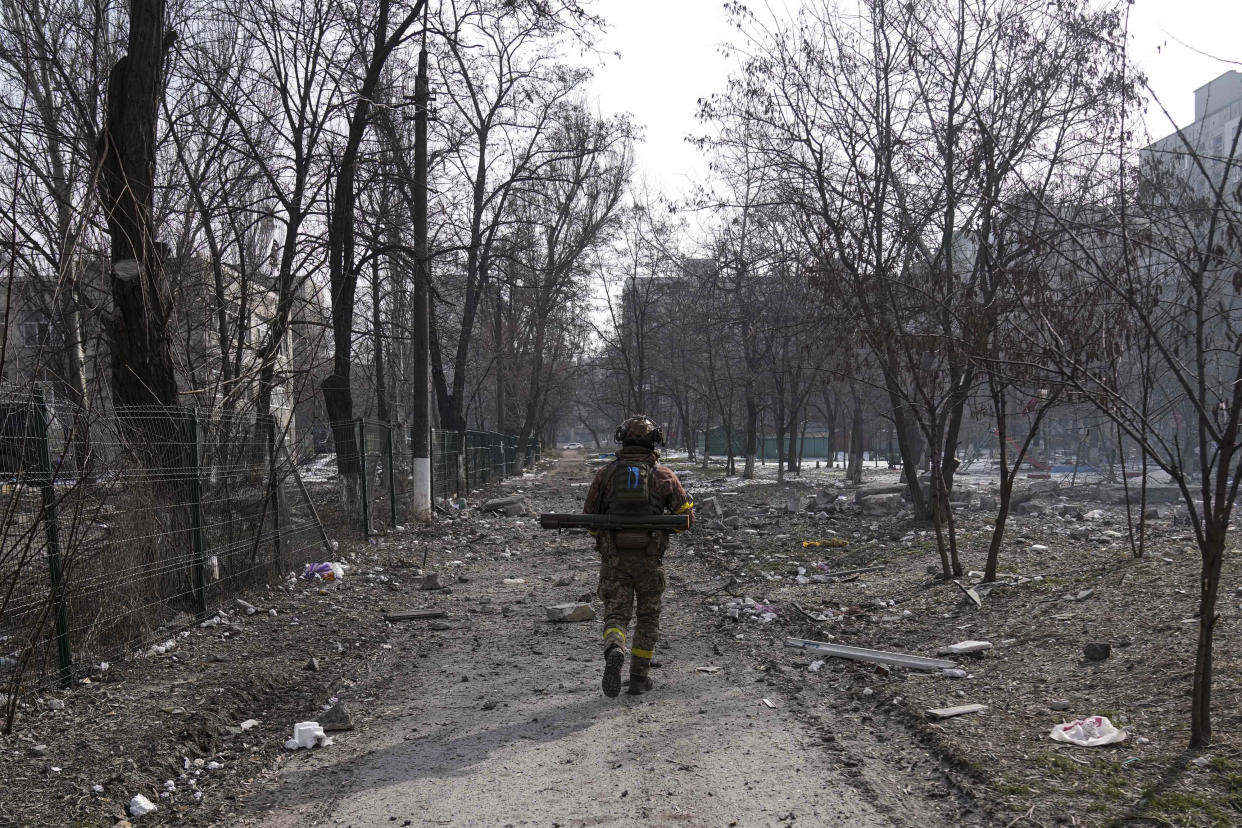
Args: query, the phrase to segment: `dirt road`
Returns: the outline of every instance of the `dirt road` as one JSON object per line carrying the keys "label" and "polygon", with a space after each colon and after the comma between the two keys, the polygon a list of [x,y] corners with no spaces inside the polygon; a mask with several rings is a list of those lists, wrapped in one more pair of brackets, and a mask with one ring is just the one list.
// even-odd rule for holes
{"label": "dirt road", "polygon": [[[466,561],[466,545],[448,553],[464,560],[450,594],[410,591],[409,603],[447,609],[454,629],[435,631],[409,624],[392,635],[400,656],[391,672],[367,691],[362,725],[327,749],[294,756],[273,787],[252,800],[245,823],[273,828],[320,825],[380,826],[433,825],[602,825],[669,824],[702,826],[815,825],[866,826],[960,824],[977,821],[975,812],[931,758],[900,729],[865,716],[875,726],[858,729],[835,712],[832,698],[813,698],[772,674],[745,635],[721,631],[700,585],[721,578],[683,545],[670,550],[670,574],[652,694],[608,700],[600,691],[599,623],[550,624],[542,607],[595,591],[595,557],[586,536],[541,534],[532,529],[512,538],[479,537],[477,555]],[[568,457],[525,490],[537,510],[575,510],[590,474],[579,457]],[[505,585],[506,577],[523,577],[527,583]],[[571,574],[572,585],[553,586]]]}

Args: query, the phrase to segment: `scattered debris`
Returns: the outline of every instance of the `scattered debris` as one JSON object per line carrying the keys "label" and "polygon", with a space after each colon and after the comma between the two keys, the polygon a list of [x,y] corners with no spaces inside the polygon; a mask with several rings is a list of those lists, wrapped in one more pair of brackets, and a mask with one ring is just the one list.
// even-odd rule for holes
{"label": "scattered debris", "polygon": [[1083,652],[1086,660],[1091,661],[1103,661],[1110,657],[1111,653],[1111,644],[1108,642],[1090,642],[1084,646]]}
{"label": "scattered debris", "polygon": [[548,620],[554,622],[579,622],[592,620],[596,617],[593,609],[589,603],[567,603],[545,607]]}
{"label": "scattered debris", "polygon": [[1070,709],[1071,705],[1070,701],[1065,699],[1051,699],[1048,704],[1049,708],[1054,711],[1066,711]]}
{"label": "scattered debris", "polygon": [[311,657],[302,669],[314,672],[320,672],[320,663],[316,657]]}
{"label": "scattered debris", "polygon": [[760,701],[769,708],[775,709],[777,706],[774,702],[767,698],[764,698]]}
{"label": "scattered debris", "polygon": [[301,578],[309,580],[317,580],[327,582],[344,580],[344,565],[338,562],[308,563],[304,568]]}
{"label": "scattered debris", "polygon": [[303,748],[312,748],[316,746],[325,747],[332,744],[332,739],[326,735],[323,727],[316,721],[306,721],[295,724],[293,730],[293,737],[285,743],[285,747],[290,750],[295,750]]}
{"label": "scattered debris", "polygon": [[982,608],[982,598],[973,587],[969,587],[963,584],[958,580],[952,581],[976,607]]}
{"label": "scattered debris", "polygon": [[321,715],[319,722],[325,732],[331,732],[351,730],[355,727],[352,714],[344,701],[338,701]]}
{"label": "scattered debris", "polygon": [[943,708],[931,708],[926,711],[929,716],[935,719],[946,719],[964,715],[983,711],[987,709],[987,705],[977,704],[969,704],[959,706]]}
{"label": "scattered debris", "polygon": [[444,584],[442,583],[440,573],[434,572],[425,574],[421,583],[420,589],[425,590],[439,590],[444,589]]}
{"label": "scattered debris", "polygon": [[514,585],[525,584],[525,578],[507,578],[503,579],[503,583],[507,585]]}
{"label": "scattered debris", "polygon": [[848,545],[848,540],[836,536],[821,540],[804,540],[801,544],[803,548],[822,547],[843,547]]}
{"label": "scattered debris", "polygon": [[156,811],[158,807],[142,794],[135,794],[130,802],[128,809],[130,816],[136,818],[140,818]]}
{"label": "scattered debris", "polygon": [[1127,737],[1127,731],[1116,728],[1106,716],[1094,716],[1058,725],[1051,730],[1049,737],[1055,741],[1083,746],[1098,746],[1123,742]]}
{"label": "scattered debris", "polygon": [[888,664],[922,670],[938,670],[957,667],[956,662],[850,646],[800,639],[791,637],[786,639],[785,646],[807,650],[832,656],[881,664]]}
{"label": "scattered debris", "polygon": [[509,517],[514,517],[535,514],[524,496],[520,495],[514,495],[507,497],[495,499],[484,502],[480,508],[481,511],[502,514]]}
{"label": "scattered debris", "polygon": [[968,678],[969,674],[965,670],[958,668],[951,668],[942,670],[941,675],[947,678]]}
{"label": "scattered debris", "polygon": [[695,671],[704,673],[713,674],[720,672],[722,668],[718,666],[698,666]]}
{"label": "scattered debris", "polygon": [[242,722],[241,722],[239,726],[242,731],[247,731],[251,729],[259,724],[258,720],[254,719],[248,719]]}
{"label": "scattered debris", "polygon": [[442,618],[446,616],[446,612],[441,610],[399,610],[383,614],[384,620],[388,622],[398,622],[429,619]]}
{"label": "scattered debris", "polygon": [[838,578],[866,573],[885,569],[884,565],[869,566],[822,573],[819,577],[826,579]]}
{"label": "scattered debris", "polygon": [[792,603],[792,608],[813,622],[820,623],[830,622],[839,620],[839,618],[832,617],[819,613],[813,613],[809,612],[796,603]]}
{"label": "scattered debris", "polygon": [[257,612],[257,608],[239,597],[236,601],[237,605],[244,609],[247,615],[252,615]]}
{"label": "scattered debris", "polygon": [[941,648],[938,652],[941,654],[946,654],[961,655],[979,653],[993,648],[993,643],[985,641],[967,640]]}

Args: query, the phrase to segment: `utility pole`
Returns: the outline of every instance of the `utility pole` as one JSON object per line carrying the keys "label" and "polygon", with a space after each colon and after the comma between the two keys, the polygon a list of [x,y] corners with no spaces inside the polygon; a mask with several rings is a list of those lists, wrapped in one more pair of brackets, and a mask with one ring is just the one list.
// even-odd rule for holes
{"label": "utility pole", "polygon": [[421,523],[430,523],[432,519],[430,398],[429,389],[429,284],[430,274],[427,221],[427,126],[429,99],[426,44],[426,20],[424,16],[423,46],[419,55],[415,91],[414,243],[416,256],[413,305],[413,354],[414,358],[412,424],[413,518]]}

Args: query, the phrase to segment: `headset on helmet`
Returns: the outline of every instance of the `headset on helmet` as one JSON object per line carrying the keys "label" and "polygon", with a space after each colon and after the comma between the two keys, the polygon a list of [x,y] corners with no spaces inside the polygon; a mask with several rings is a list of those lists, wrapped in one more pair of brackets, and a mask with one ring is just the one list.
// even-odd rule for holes
{"label": "headset on helmet", "polygon": [[617,442],[623,444],[639,444],[654,448],[655,445],[665,445],[665,440],[662,430],[655,422],[645,415],[635,415],[626,420],[617,427],[614,437]]}

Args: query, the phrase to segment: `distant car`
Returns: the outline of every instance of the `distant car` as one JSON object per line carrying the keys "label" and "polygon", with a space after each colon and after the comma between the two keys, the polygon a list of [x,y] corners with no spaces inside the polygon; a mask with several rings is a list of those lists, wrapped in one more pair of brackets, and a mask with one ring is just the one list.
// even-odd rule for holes
{"label": "distant car", "polygon": [[563,448],[566,450],[576,450],[584,448],[583,444],[576,442],[572,442],[564,445]]}

